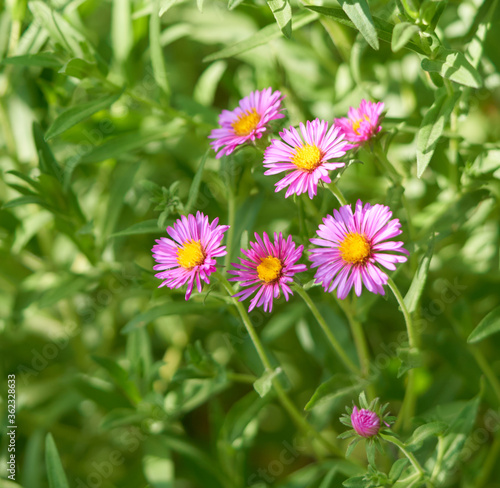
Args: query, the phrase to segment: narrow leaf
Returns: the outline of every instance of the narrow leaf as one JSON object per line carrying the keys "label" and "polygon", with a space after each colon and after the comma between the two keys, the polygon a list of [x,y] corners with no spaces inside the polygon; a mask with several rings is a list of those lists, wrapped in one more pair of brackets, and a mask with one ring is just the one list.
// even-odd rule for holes
{"label": "narrow leaf", "polygon": [[[354,29],[356,29],[355,25],[349,18],[341,8],[313,6],[306,6],[307,9],[332,18],[337,22]],[[392,35],[394,28],[394,24],[375,16],[372,16],[373,22],[375,26],[378,38],[386,42],[391,43],[392,41]],[[420,54],[425,54],[423,50],[416,44],[410,41],[405,46],[405,48]]]}
{"label": "narrow leaf", "polygon": [[275,378],[282,373],[282,369],[279,367],[274,370],[264,372],[262,376],[253,383],[254,388],[261,398],[265,397],[270,391],[272,388],[272,383]]}
{"label": "narrow leaf", "polygon": [[143,327],[160,317],[171,315],[187,315],[191,314],[198,315],[203,315],[212,310],[219,308],[220,305],[213,303],[205,303],[207,304],[192,302],[173,302],[155,307],[143,313],[137,315],[125,325],[121,332],[125,334],[138,328]]}
{"label": "narrow leaf", "polygon": [[158,86],[167,98],[170,96],[170,89],[167,76],[165,62],[160,41],[160,20],[159,9],[160,7],[159,0],[154,0],[153,5],[153,12],[151,13],[149,26],[150,30],[149,36],[151,61],[153,69],[154,78]]}
{"label": "narrow leaf", "polygon": [[107,371],[118,387],[120,387],[133,403],[139,403],[141,400],[141,396],[135,384],[129,378],[129,373],[116,362],[112,359],[106,357],[92,356],[92,359],[103,368]]}
{"label": "narrow leaf", "polygon": [[292,33],[292,12],[290,4],[288,0],[266,0],[274,16],[281,31],[286,38],[290,38]]}
{"label": "narrow leaf", "polygon": [[60,59],[60,57],[53,53],[49,52],[42,52],[44,53],[30,54],[6,58],[1,62],[4,64],[8,64],[20,66],[31,66],[53,68],[59,68],[63,63]]}
{"label": "narrow leaf", "polygon": [[57,117],[48,129],[45,135],[45,140],[48,140],[62,133],[94,114],[109,107],[120,98],[123,91],[121,92],[89,102],[72,107],[66,110]]}
{"label": "narrow leaf", "polygon": [[500,306],[494,309],[484,317],[481,321],[468,337],[467,342],[470,343],[476,343],[482,340],[499,331],[500,331]]}
{"label": "narrow leaf", "polygon": [[448,121],[451,113],[460,96],[460,91],[456,91],[451,96],[447,94],[446,90],[443,88],[436,93],[437,97],[434,103],[424,116],[417,138],[417,176],[420,178],[429,164],[432,157],[437,146],[438,141],[441,136]]}
{"label": "narrow leaf", "polygon": [[204,167],[210,150],[207,150],[204,155],[201,161],[190,188],[188,196],[188,200],[185,209],[186,213],[188,214],[194,206],[196,202],[198,195],[200,186],[202,179]]}
{"label": "narrow leaf", "polygon": [[111,35],[112,44],[114,56],[120,63],[126,62],[133,45],[133,29],[131,15],[131,9],[130,0],[113,0],[112,14]]}
{"label": "narrow leaf", "polygon": [[46,443],[45,441],[46,450],[45,459],[48,479],[50,488],[69,488],[68,483],[57,448],[51,433],[48,433],[46,437]]}
{"label": "narrow leaf", "polygon": [[340,5],[354,25],[357,28],[364,38],[373,49],[378,50],[379,46],[378,36],[370,10],[369,6],[366,0],[339,0]]}
{"label": "narrow leaf", "polygon": [[306,411],[310,410],[319,404],[326,400],[331,401],[348,395],[352,395],[360,391],[364,386],[359,382],[353,384],[351,378],[342,374],[336,374],[331,378],[324,382],[318,387],[309,401],[304,408]]}
{"label": "narrow leaf", "polygon": [[440,421],[436,421],[421,426],[414,430],[412,437],[405,442],[407,449],[411,451],[416,450],[421,447],[422,443],[429,437],[436,436],[444,433],[449,426],[445,423]]}
{"label": "narrow leaf", "polygon": [[392,51],[396,52],[400,50],[409,42],[413,35],[419,32],[420,28],[417,26],[408,22],[402,22],[395,25],[392,36],[391,47]]}
{"label": "narrow leaf", "polygon": [[[260,30],[252,36],[231,46],[225,48],[204,58],[202,62],[209,62],[217,60],[236,56],[254,48],[260,46],[280,37],[281,33],[277,25],[275,24],[271,24]],[[296,30],[312,22],[319,17],[315,14],[306,13],[301,15],[297,15],[294,21],[294,29]]]}
{"label": "narrow leaf", "polygon": [[435,72],[444,78],[448,79],[462,85],[468,86],[476,89],[481,87],[482,83],[481,77],[477,70],[468,62],[463,53],[442,49],[440,56],[436,59],[432,60],[428,58],[424,58],[421,63],[422,68],[426,71],[431,72]]}
{"label": "narrow leaf", "polygon": [[110,237],[117,237],[133,235],[148,234],[157,234],[163,230],[158,227],[157,219],[153,219],[134,224],[127,228],[117,232],[111,235]]}
{"label": "narrow leaf", "polygon": [[431,260],[432,258],[434,246],[434,240],[432,236],[426,252],[419,264],[418,270],[415,274],[409,289],[404,299],[405,304],[411,314],[416,310],[425,285]]}

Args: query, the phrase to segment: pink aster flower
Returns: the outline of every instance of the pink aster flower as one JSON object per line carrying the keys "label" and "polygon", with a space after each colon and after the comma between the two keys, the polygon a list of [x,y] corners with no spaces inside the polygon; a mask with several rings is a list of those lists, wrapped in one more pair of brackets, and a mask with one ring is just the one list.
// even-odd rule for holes
{"label": "pink aster flower", "polygon": [[295,128],[285,129],[279,134],[283,141],[274,138],[264,154],[264,167],[269,168],[264,175],[272,175],[291,170],[286,176],[275,185],[277,192],[288,186],[285,197],[289,196],[294,193],[298,195],[307,191],[311,200],[317,192],[317,187],[320,180],[330,184],[329,171],[345,166],[345,162],[330,162],[331,159],[342,157],[352,146],[345,141],[343,135],[339,133],[340,128],[333,125],[328,131],[328,122],[317,119],[313,121],[307,121],[306,126],[300,122],[301,137]]}
{"label": "pink aster flower", "polygon": [[241,100],[238,107],[232,111],[223,110],[219,117],[220,128],[212,130],[209,138],[214,140],[210,144],[217,153],[216,158],[231,154],[237,146],[241,145],[250,140],[253,141],[262,137],[270,121],[284,117],[280,110],[283,97],[279,91],[272,92],[272,87],[261,91],[255,91]]}
{"label": "pink aster flower", "polygon": [[312,249],[309,259],[313,262],[312,267],[317,267],[315,282],[323,285],[325,291],[331,292],[337,287],[337,298],[345,299],[353,285],[357,296],[361,294],[362,282],[371,293],[385,295],[383,285],[387,285],[388,277],[377,265],[381,265],[390,270],[396,270],[395,264],[405,262],[407,257],[395,253],[410,254],[402,247],[403,243],[388,240],[402,233],[399,219],[391,219],[392,213],[388,206],[364,204],[358,199],[353,215],[350,204],[343,206],[332,215],[327,215],[317,232],[318,238],[310,239],[311,243],[321,247]]}
{"label": "pink aster flower", "polygon": [[379,432],[380,426],[380,419],[377,413],[367,409],[363,409],[359,410],[355,405],[351,415],[351,423],[353,428],[357,434],[363,437],[371,437],[375,435]]}
{"label": "pink aster flower", "polygon": [[210,274],[216,271],[216,258],[226,254],[226,247],[220,245],[225,233],[229,226],[218,225],[218,217],[209,225],[208,217],[198,211],[196,217],[191,214],[183,216],[174,223],[173,227],[168,227],[167,232],[172,239],[164,237],[156,240],[157,244],[152,249],[153,257],[158,264],[153,267],[154,270],[163,270],[154,276],[164,281],[158,287],[167,286],[172,289],[181,287],[187,282],[188,284],[185,299],[189,300],[195,280],[199,292],[202,291],[201,279],[208,284]]}
{"label": "pink aster flower", "polygon": [[255,307],[263,306],[265,312],[272,312],[273,298],[279,298],[281,290],[288,302],[288,296],[293,294],[288,284],[293,281],[293,274],[307,270],[306,265],[295,263],[302,257],[303,245],[297,247],[290,236],[285,240],[281,234],[274,234],[274,243],[270,242],[268,235],[264,231],[263,239],[255,232],[256,242],[250,242],[251,250],[241,250],[245,258],[240,257],[241,265],[231,263],[238,270],[231,270],[227,272],[236,276],[229,281],[239,281],[243,287],[250,287],[234,295],[239,297],[239,301],[243,301],[255,292],[257,292],[250,302],[249,312]]}
{"label": "pink aster flower", "polygon": [[378,133],[382,128],[379,124],[381,119],[381,115],[384,109],[384,102],[373,103],[362,99],[359,108],[350,107],[348,114],[348,118],[341,118],[335,119],[335,124],[340,126],[346,140],[353,143],[362,143],[370,139]]}

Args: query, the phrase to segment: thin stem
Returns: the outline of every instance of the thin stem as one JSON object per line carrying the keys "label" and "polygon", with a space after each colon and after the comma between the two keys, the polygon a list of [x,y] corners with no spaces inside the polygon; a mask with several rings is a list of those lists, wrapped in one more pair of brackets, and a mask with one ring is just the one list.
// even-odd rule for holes
{"label": "thin stem", "polygon": [[350,306],[346,305],[343,300],[337,299],[337,303],[347,317],[351,330],[355,344],[361,367],[362,376],[366,377],[369,375],[370,365],[369,353],[366,338],[361,323],[355,319]]}
{"label": "thin stem", "polygon": [[226,243],[227,253],[225,257],[225,267],[227,271],[231,263],[231,259],[233,247],[234,233],[234,229],[236,209],[236,205],[234,193],[231,185],[228,185],[228,222],[229,228],[226,235]]}
{"label": "thin stem", "polygon": [[[282,387],[278,380],[274,378],[271,381],[280,402],[297,426],[306,434],[310,434],[325,446],[329,451],[338,456],[344,457],[343,452],[338,448],[332,444],[318,432],[305,420]],[[228,293],[233,299],[233,303],[237,310],[244,324],[262,363],[266,371],[273,371],[270,361],[245,309],[241,303],[237,299],[233,298],[235,291],[226,278],[218,271],[214,273]]]}
{"label": "thin stem", "polygon": [[229,372],[227,372],[226,375],[227,379],[234,382],[249,384],[253,384],[258,378],[256,376],[248,374],[244,374]]}
{"label": "thin stem", "polygon": [[347,368],[350,371],[356,375],[360,374],[359,370],[349,358],[340,344],[332,333],[325,320],[312,300],[307,292],[300,286],[296,284],[295,288],[306,304],[314,316],[327,337],[334,350]]}
{"label": "thin stem", "polygon": [[[416,404],[415,373],[414,369],[410,369],[408,372],[408,377],[405,395],[399,416],[394,428],[397,429],[402,426],[406,429],[409,425],[411,418],[414,413]],[[399,290],[391,278],[388,278],[388,284],[396,298],[399,304],[404,317],[408,334],[409,344],[409,348],[417,348],[419,343],[418,334],[414,328],[411,316],[404,302],[404,300]]]}
{"label": "thin stem", "polygon": [[419,341],[417,332],[414,327],[411,316],[404,302],[404,300],[399,290],[393,281],[389,276],[388,280],[388,284],[398,302],[404,317],[408,334],[410,348],[414,347],[418,347]]}
{"label": "thin stem", "polygon": [[401,174],[399,173],[388,159],[380,143],[375,143],[373,147],[373,153],[375,157],[376,162],[380,162],[382,173],[386,173],[395,184],[401,184],[402,178]]}
{"label": "thin stem", "polygon": [[343,194],[334,182],[326,185],[328,188],[336,198],[341,205],[344,206],[348,204],[348,203]]}
{"label": "thin stem", "polygon": [[489,451],[485,461],[483,462],[481,470],[476,480],[475,484],[475,488],[482,488],[488,481],[491,475],[492,470],[498,462],[498,456],[500,452],[500,433],[497,433],[494,441]]}
{"label": "thin stem", "polygon": [[418,461],[415,457],[411,452],[407,451],[406,446],[398,439],[392,436],[384,434],[379,434],[383,439],[392,444],[398,447],[401,451],[409,460],[415,469],[420,475],[421,478],[426,474],[424,470]]}

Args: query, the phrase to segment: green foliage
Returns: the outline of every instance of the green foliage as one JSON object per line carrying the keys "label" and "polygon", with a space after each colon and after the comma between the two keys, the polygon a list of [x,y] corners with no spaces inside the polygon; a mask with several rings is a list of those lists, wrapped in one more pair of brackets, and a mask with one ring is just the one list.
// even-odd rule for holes
{"label": "green foliage", "polygon": [[[0,1],[0,354],[2,358],[2,402],[7,408],[7,374],[16,374],[16,479],[2,479],[2,486],[33,488],[105,487],[206,488],[457,487],[492,488],[500,476],[498,460],[500,310],[498,306],[500,211],[500,56],[496,34],[500,17],[499,1],[343,0],[316,5],[289,0],[29,1]],[[341,302],[315,282],[313,269],[295,276],[326,321],[324,330],[299,294],[276,297],[271,315],[258,306],[248,318],[263,346],[258,351],[242,322],[249,300],[236,304],[222,278],[257,234],[281,232],[306,249],[300,263],[309,264],[310,240],[327,214],[340,206],[326,185],[319,185],[316,198],[274,192],[277,176],[263,175],[263,151],[284,127],[319,118],[332,122],[365,99],[385,102],[381,133],[345,157],[346,167],[329,173],[347,201],[389,205],[402,227],[400,239],[410,254],[407,262],[387,271],[405,297],[397,302],[387,285],[384,297],[364,291]],[[217,260],[219,275],[185,301],[185,288],[160,287],[150,249],[181,216],[200,211],[232,229],[223,239],[229,254]],[[270,87],[283,93],[283,119],[275,120],[262,138],[218,160],[208,138],[222,110],[232,110],[248,93]],[[351,425],[351,405],[376,410],[382,422],[378,435],[362,439]],[[354,367],[348,369],[324,332],[329,330]],[[412,318],[418,341],[409,341],[402,311]],[[8,437],[1,458],[7,460]]]}

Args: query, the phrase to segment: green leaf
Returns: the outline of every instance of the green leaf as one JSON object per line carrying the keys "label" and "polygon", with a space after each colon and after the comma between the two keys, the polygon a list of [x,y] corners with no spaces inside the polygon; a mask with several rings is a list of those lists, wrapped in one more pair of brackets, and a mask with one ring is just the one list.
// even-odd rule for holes
{"label": "green leaf", "polygon": [[200,185],[202,180],[203,172],[206,161],[211,150],[209,148],[205,153],[201,161],[197,171],[194,177],[189,191],[187,205],[186,203],[185,212],[188,214],[193,209],[197,199],[199,192]]}
{"label": "green leaf", "polygon": [[448,477],[448,473],[453,470],[460,460],[461,454],[467,440],[474,426],[476,419],[480,402],[480,394],[468,402],[451,424],[446,434],[443,438],[442,445],[442,452],[441,469],[438,474],[436,481],[438,486],[442,485]]}
{"label": "green leaf", "polygon": [[449,426],[445,422],[437,421],[420,426],[414,431],[412,435],[405,443],[406,447],[409,451],[413,451],[417,450],[421,447],[423,442],[428,438],[432,436],[437,436],[443,434]]}
{"label": "green leaf", "polygon": [[310,410],[322,402],[327,400],[331,401],[349,395],[355,394],[363,388],[363,384],[360,382],[353,383],[351,378],[343,374],[336,374],[328,380],[322,383],[316,390],[309,401],[304,408],[306,411]]}
{"label": "green leaf", "polygon": [[359,31],[367,42],[373,49],[378,50],[379,48],[378,36],[370,10],[369,6],[366,0],[338,0],[342,8],[354,25]]}
{"label": "green leaf", "polygon": [[45,140],[42,129],[37,122],[33,122],[32,131],[33,129],[33,136],[39,159],[39,167],[42,174],[46,174],[54,177],[61,182],[63,178],[63,172],[55,158],[50,147]]}
{"label": "green leaf", "polygon": [[54,53],[48,52],[41,52],[43,53],[31,54],[16,56],[6,58],[1,62],[4,64],[9,64],[17,66],[30,66],[52,68],[56,69],[63,65],[63,63],[58,55]]}
{"label": "green leaf", "polygon": [[342,485],[346,488],[366,488],[370,486],[371,486],[371,482],[366,480],[364,476],[356,476],[348,479],[343,482]]}
{"label": "green leaf", "polygon": [[135,176],[141,164],[140,161],[127,162],[122,162],[116,166],[112,174],[111,183],[108,189],[108,202],[105,214],[105,218],[102,221],[102,229],[101,236],[105,241],[114,230],[122,209],[125,203],[123,198],[133,185]]}
{"label": "green leaf", "polygon": [[[281,37],[281,32],[276,24],[271,24],[260,30],[252,36],[231,46],[225,48],[204,58],[202,62],[210,62],[225,58],[234,57],[254,48],[270,42],[270,41]],[[318,15],[307,13],[296,15],[294,22],[294,29],[296,30],[312,22],[318,18]]]}
{"label": "green leaf", "polygon": [[415,274],[409,289],[404,299],[404,302],[409,312],[412,313],[416,310],[425,285],[427,278],[428,272],[434,249],[434,236],[432,236],[425,254],[420,261],[418,269]]}
{"label": "green leaf", "polygon": [[272,12],[281,31],[286,38],[290,38],[292,33],[292,12],[290,4],[288,0],[266,0]]}
{"label": "green leaf", "polygon": [[401,458],[396,461],[392,466],[388,476],[392,483],[393,483],[398,480],[406,467],[410,461],[406,458]]}
{"label": "green leaf", "polygon": [[149,35],[151,60],[153,71],[153,75],[157,85],[162,91],[165,97],[168,99],[170,95],[170,90],[162,47],[160,41],[160,13],[159,15],[160,5],[159,0],[153,0],[153,12],[151,13],[149,26],[150,30]]}
{"label": "green leaf", "polygon": [[430,162],[435,150],[453,109],[461,94],[459,90],[450,95],[442,88],[436,92],[436,100],[427,112],[424,117],[417,136],[417,176],[420,178]]}
{"label": "green leaf", "polygon": [[93,78],[101,78],[101,74],[98,68],[97,63],[93,62],[89,62],[79,58],[72,58],[60,68],[59,73],[68,76],[80,79]]}
{"label": "green leaf", "polygon": [[127,333],[144,326],[160,317],[172,315],[187,315],[191,314],[198,315],[204,315],[211,311],[220,307],[220,304],[208,303],[204,304],[191,301],[189,302],[173,302],[155,307],[141,314],[136,315],[133,319],[126,324],[122,330],[123,335]]}
{"label": "green leaf", "polygon": [[131,9],[130,0],[113,0],[112,12],[111,37],[114,56],[118,62],[122,63],[127,60],[133,45],[133,29],[131,15]]}
{"label": "green leaf", "polygon": [[45,140],[48,140],[66,131],[75,125],[96,113],[109,107],[121,97],[123,91],[106,97],[101,98],[85,103],[71,107],[60,114],[54,121],[48,129],[45,135]]}
{"label": "green leaf", "polygon": [[119,386],[134,404],[138,404],[141,400],[141,396],[134,382],[129,379],[129,373],[116,362],[113,359],[91,355],[93,360],[107,371],[118,387]]}
{"label": "green leaf", "polygon": [[47,433],[45,445],[46,449],[45,457],[47,473],[50,488],[69,488],[68,483],[55,442],[51,433]]}
{"label": "green leaf", "polygon": [[423,362],[422,355],[421,351],[417,348],[401,347],[397,349],[397,357],[401,360],[401,364],[397,374],[398,379],[411,369],[421,367]]}
{"label": "green leaf", "polygon": [[16,198],[7,202],[3,204],[2,209],[12,208],[28,204],[35,204],[40,205],[46,208],[50,208],[46,201],[40,197],[35,195],[25,196]]}
{"label": "green leaf", "polygon": [[228,3],[228,9],[231,10],[235,9],[237,6],[241,4],[244,0],[229,0]]}
{"label": "green leaf", "polygon": [[420,28],[417,26],[408,22],[402,22],[395,25],[393,30],[391,44],[391,48],[394,53],[400,50],[409,42],[413,35],[419,32]]}
{"label": "green leaf", "polygon": [[86,44],[86,40],[82,34],[78,31],[57,12],[53,10],[45,3],[41,1],[31,1],[28,6],[32,13],[36,23],[46,29],[52,40],[74,56],[80,58],[84,58],[84,52],[81,46]]}
{"label": "green leaf", "polygon": [[497,332],[500,331],[500,306],[494,309],[484,317],[474,330],[472,331],[467,340],[468,343],[476,343]]}
{"label": "green leaf", "polygon": [[158,228],[158,223],[157,219],[153,219],[134,224],[131,226],[125,229],[112,234],[110,237],[117,237],[133,235],[148,234],[159,234],[163,229]]}
{"label": "green leaf", "polygon": [[207,67],[198,80],[193,92],[193,100],[208,107],[212,105],[214,100],[216,89],[227,67],[227,63],[224,61],[217,61]]}
{"label": "green leaf", "polygon": [[155,128],[146,129],[136,132],[121,135],[107,140],[99,146],[95,147],[87,153],[82,156],[79,162],[84,164],[89,163],[93,163],[102,161],[106,159],[113,159],[126,153],[142,148],[147,144],[151,142],[179,135],[184,130],[183,122],[175,121],[166,126]]}
{"label": "green leaf", "polygon": [[85,289],[92,283],[96,282],[97,278],[87,276],[71,275],[71,276],[62,280],[56,285],[43,292],[39,300],[38,307],[43,308],[50,307],[54,305],[64,298],[68,298]]}
{"label": "green leaf", "polygon": [[[356,29],[354,24],[344,12],[341,8],[312,6],[306,6],[306,8],[313,11],[332,18],[336,21],[351,28]],[[386,42],[391,43],[392,41],[392,36],[395,25],[378,17],[372,15],[373,22],[375,26],[378,38]],[[425,52],[416,44],[410,41],[405,46],[405,48],[420,54],[425,54]]]}
{"label": "green leaf", "polygon": [[280,366],[274,370],[269,371],[269,370],[265,371],[263,375],[253,383],[253,387],[260,397],[264,397],[271,391],[272,387],[273,380],[283,373],[283,372]]}
{"label": "green leaf", "polygon": [[468,62],[463,53],[442,49],[441,50],[438,58],[432,60],[428,58],[424,58],[421,63],[422,69],[429,72],[435,72],[444,78],[448,79],[462,85],[474,88],[480,88],[482,85],[482,80],[480,75],[476,69]]}

